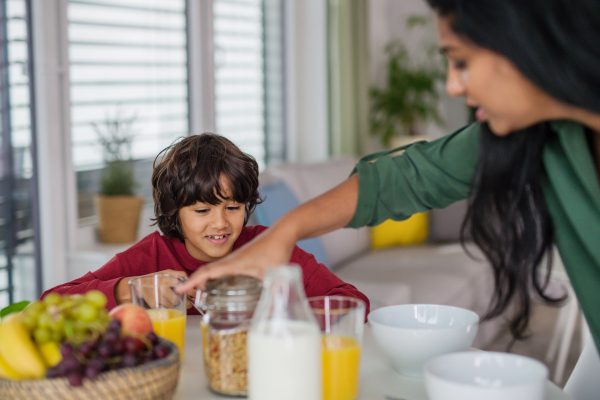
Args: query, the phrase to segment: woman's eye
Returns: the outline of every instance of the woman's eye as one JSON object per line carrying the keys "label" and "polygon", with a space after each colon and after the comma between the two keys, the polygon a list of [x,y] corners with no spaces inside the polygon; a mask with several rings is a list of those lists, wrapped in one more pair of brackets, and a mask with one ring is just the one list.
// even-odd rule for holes
{"label": "woman's eye", "polygon": [[194,211],[196,212],[194,213],[201,214],[205,214],[209,211],[206,209],[199,209]]}
{"label": "woman's eye", "polygon": [[452,63],[453,67],[456,69],[460,70],[465,69],[467,65],[465,60],[453,60]]}
{"label": "woman's eye", "polygon": [[240,206],[228,206],[227,209],[231,211],[239,210],[240,208]]}

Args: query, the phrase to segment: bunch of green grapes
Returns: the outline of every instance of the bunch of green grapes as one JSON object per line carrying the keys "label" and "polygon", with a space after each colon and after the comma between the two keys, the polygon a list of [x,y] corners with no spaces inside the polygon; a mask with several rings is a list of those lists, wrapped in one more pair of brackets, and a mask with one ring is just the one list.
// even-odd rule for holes
{"label": "bunch of green grapes", "polygon": [[107,311],[104,307],[108,301],[101,291],[93,290],[82,295],[78,294],[72,295],[62,295],[52,292],[45,296],[42,300],[31,303],[23,312],[21,321],[31,333],[36,343],[40,344],[52,341],[59,343],[65,340],[69,340],[73,342],[81,342],[88,339],[90,335],[105,332],[110,320]]}

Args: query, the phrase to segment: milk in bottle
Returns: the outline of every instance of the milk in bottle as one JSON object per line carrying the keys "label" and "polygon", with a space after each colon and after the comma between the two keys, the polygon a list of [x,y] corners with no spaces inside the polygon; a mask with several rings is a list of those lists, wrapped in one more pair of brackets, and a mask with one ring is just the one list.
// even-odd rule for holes
{"label": "milk in bottle", "polygon": [[302,271],[298,265],[284,265],[279,267],[269,268],[266,274],[262,294],[253,317],[248,336],[248,399],[253,400],[318,400],[322,398],[322,388],[321,335],[320,330],[308,305],[302,283]]}

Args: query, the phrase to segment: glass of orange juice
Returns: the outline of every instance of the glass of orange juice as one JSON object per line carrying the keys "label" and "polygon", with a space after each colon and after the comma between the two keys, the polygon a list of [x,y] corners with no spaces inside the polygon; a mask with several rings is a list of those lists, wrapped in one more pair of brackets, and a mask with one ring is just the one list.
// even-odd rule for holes
{"label": "glass of orange juice", "polygon": [[322,339],[323,400],[353,400],[358,397],[360,356],[365,316],[365,304],[362,300],[350,297],[340,296],[321,296],[308,298],[308,302],[321,329]]}
{"label": "glass of orange juice", "polygon": [[154,332],[159,336],[172,342],[177,345],[180,354],[180,361],[183,361],[184,350],[185,334],[186,314],[187,310],[186,306],[187,294],[179,294],[175,292],[175,287],[184,282],[186,278],[183,276],[171,274],[156,274],[154,275],[138,277],[129,280],[132,302],[145,308],[151,318]]}

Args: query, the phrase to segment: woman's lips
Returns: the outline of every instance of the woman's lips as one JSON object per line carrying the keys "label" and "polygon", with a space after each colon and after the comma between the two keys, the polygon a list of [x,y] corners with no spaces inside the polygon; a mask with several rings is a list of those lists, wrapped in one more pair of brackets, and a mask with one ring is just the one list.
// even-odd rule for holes
{"label": "woman's lips", "polygon": [[224,234],[220,235],[207,235],[206,238],[210,243],[217,245],[221,245],[227,242],[228,238],[229,238],[230,234]]}

